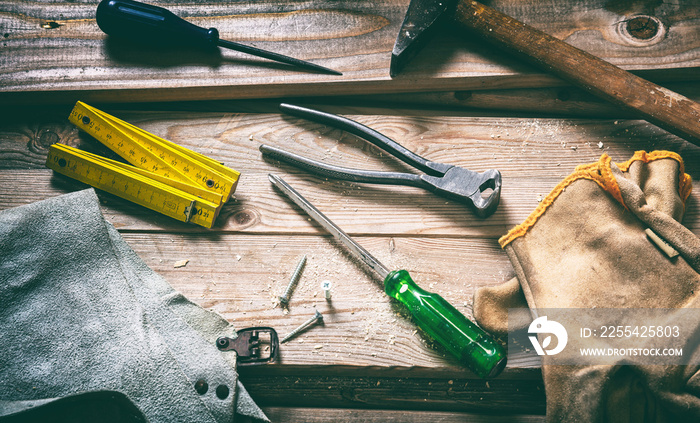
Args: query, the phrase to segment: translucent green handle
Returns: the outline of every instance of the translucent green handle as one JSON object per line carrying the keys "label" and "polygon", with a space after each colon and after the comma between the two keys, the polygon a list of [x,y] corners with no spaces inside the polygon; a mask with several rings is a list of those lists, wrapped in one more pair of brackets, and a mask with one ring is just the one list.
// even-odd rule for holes
{"label": "translucent green handle", "polygon": [[506,354],[502,346],[457,310],[439,295],[425,291],[416,285],[406,270],[397,270],[388,274],[384,282],[386,294],[398,300],[406,306],[421,328],[479,376],[485,378],[497,376],[506,365]]}

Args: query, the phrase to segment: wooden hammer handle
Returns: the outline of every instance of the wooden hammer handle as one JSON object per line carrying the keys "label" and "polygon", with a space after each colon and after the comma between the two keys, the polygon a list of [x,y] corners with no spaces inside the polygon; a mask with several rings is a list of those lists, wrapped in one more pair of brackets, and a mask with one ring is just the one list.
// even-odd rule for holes
{"label": "wooden hammer handle", "polygon": [[634,110],[647,120],[695,144],[700,146],[700,104],[681,95],[652,83],[554,37],[472,0],[463,0],[458,3],[455,16],[457,22],[481,36],[517,53],[525,54],[537,64],[564,79],[614,103]]}

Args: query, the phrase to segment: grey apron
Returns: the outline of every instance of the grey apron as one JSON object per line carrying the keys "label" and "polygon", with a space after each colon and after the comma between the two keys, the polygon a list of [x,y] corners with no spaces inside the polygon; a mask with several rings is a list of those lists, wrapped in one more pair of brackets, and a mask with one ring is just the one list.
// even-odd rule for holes
{"label": "grey apron", "polygon": [[89,189],[0,212],[0,417],[19,416],[47,405],[71,399],[95,400],[109,398],[131,404],[132,418],[156,422],[232,422],[236,414],[267,420],[239,382],[235,368],[236,352],[219,352],[214,341],[220,336],[236,337],[234,329],[225,319],[190,302],[153,271],[131,250],[111,224],[104,220],[94,191]]}

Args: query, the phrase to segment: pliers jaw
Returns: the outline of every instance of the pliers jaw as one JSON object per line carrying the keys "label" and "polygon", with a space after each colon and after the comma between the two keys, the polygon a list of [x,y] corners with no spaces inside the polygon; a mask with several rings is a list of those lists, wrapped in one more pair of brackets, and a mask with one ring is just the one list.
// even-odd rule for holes
{"label": "pliers jaw", "polygon": [[476,215],[482,218],[487,217],[494,213],[500,201],[501,183],[501,175],[498,170],[492,169],[479,173],[456,166],[451,166],[443,176],[438,177],[427,175],[421,175],[421,179],[429,186],[431,190],[460,201],[471,206]]}

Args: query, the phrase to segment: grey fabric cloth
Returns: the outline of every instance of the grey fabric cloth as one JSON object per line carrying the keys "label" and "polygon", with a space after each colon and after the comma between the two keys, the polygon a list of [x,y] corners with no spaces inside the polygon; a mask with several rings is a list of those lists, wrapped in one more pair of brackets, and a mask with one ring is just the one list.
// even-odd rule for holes
{"label": "grey fabric cloth", "polygon": [[[102,216],[94,190],[83,191],[0,212],[0,376],[0,417],[14,415],[64,398],[99,392],[115,392],[129,400],[148,421],[231,422],[236,413],[267,420],[239,382],[235,370],[235,353],[217,351],[214,340],[221,335],[235,337],[235,331],[225,319],[189,301],[143,263]],[[197,393],[194,385],[200,380],[206,382],[207,392]]]}

